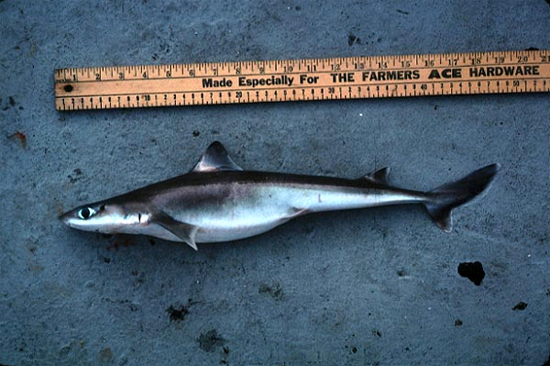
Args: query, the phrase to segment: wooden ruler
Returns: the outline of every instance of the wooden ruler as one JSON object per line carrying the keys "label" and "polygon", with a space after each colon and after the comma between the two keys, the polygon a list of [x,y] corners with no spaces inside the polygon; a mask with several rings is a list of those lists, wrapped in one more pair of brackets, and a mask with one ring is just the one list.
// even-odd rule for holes
{"label": "wooden ruler", "polygon": [[252,61],[136,66],[91,67],[59,69],[55,71],[55,103],[58,110],[72,110],[151,107],[296,101],[333,100],[362,98],[407,97],[441,95],[546,92],[550,92],[550,50],[514,51],[417,55],[377,56],[269,61]]}

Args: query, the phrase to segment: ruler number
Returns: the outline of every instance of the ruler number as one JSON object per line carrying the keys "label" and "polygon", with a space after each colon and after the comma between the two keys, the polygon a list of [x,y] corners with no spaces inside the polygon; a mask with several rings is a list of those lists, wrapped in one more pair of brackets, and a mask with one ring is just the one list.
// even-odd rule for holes
{"label": "ruler number", "polygon": [[101,75],[100,73],[96,73],[95,76],[95,80],[97,81],[101,81]]}
{"label": "ruler number", "polygon": [[520,63],[527,63],[528,61],[528,56],[520,56],[518,57],[517,58],[517,62]]}
{"label": "ruler number", "polygon": [[363,63],[355,63],[354,65],[356,70],[363,70],[365,68],[365,64]]}
{"label": "ruler number", "polygon": [[411,62],[408,60],[404,60],[406,61],[401,61],[401,67],[407,67],[407,68],[411,66]]}
{"label": "ruler number", "polygon": [[172,77],[171,72],[172,71],[168,70],[166,72],[166,78],[171,78]]}
{"label": "ruler number", "polygon": [[501,64],[505,62],[505,57],[500,56],[498,57],[494,57],[494,62],[497,64]]}
{"label": "ruler number", "polygon": [[332,66],[332,71],[340,71],[341,69],[341,65],[338,63],[334,64]]}
{"label": "ruler number", "polygon": [[449,67],[450,66],[457,66],[458,62],[458,59],[452,59],[452,58],[448,60]]}
{"label": "ruler number", "polygon": [[192,77],[195,77],[196,74],[194,69],[190,69],[189,71],[189,75]]}
{"label": "ruler number", "polygon": [[145,79],[149,78],[148,77],[147,72],[143,72],[142,77]]}
{"label": "ruler number", "polygon": [[473,65],[477,65],[481,64],[481,59],[479,58],[472,58],[471,60],[471,64]]}
{"label": "ruler number", "polygon": [[125,74],[123,72],[119,72],[118,77],[120,80],[124,80],[125,78]]}
{"label": "ruler number", "polygon": [[242,98],[242,92],[240,91],[238,91],[234,94],[236,94],[236,98]]}
{"label": "ruler number", "polygon": [[310,72],[316,72],[317,70],[317,66],[313,64],[311,65],[307,65],[307,71]]}
{"label": "ruler number", "polygon": [[385,61],[379,61],[381,62],[377,62],[378,66],[378,68],[383,69],[389,68],[388,67],[388,63]]}
{"label": "ruler number", "polygon": [[283,68],[285,73],[289,73],[293,71],[293,66],[291,65],[287,66],[283,66],[285,67]]}
{"label": "ruler number", "polygon": [[433,67],[435,64],[434,60],[425,60],[425,66],[428,67]]}

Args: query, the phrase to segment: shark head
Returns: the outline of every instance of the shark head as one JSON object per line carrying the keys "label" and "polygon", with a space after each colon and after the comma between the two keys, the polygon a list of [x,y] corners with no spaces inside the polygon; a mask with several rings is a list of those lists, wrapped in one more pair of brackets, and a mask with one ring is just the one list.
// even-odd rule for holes
{"label": "shark head", "polygon": [[78,207],[65,213],[59,217],[64,223],[70,227],[81,230],[109,234],[124,233],[128,232],[132,233],[137,230],[142,225],[148,223],[148,215],[140,213],[137,211],[131,211],[123,210],[121,206],[116,204],[112,204],[107,201],[102,201]]}
{"label": "shark head", "polygon": [[157,212],[153,215],[146,205],[141,204],[134,202],[127,202],[123,204],[116,201],[121,199],[117,196],[114,199],[90,204],[78,207],[61,215],[59,219],[70,227],[80,230],[108,234],[138,234],[154,236],[163,239],[174,241],[185,242],[197,251],[197,248],[194,237],[199,227],[176,221],[168,215],[162,212]]}

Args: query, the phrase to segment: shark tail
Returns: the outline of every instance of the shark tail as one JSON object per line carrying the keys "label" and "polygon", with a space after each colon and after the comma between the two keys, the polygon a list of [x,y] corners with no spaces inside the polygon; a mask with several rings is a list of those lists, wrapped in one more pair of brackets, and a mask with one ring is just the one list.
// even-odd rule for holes
{"label": "shark tail", "polygon": [[428,198],[424,204],[431,217],[438,226],[446,232],[450,232],[452,228],[451,210],[468,202],[483,192],[488,186],[496,174],[499,168],[498,164],[492,164],[471,173],[462,179],[442,185],[426,193]]}

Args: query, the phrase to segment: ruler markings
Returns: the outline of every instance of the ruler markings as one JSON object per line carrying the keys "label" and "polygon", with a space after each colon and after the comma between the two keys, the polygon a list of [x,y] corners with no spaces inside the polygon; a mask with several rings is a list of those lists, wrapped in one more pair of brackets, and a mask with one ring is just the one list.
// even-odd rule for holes
{"label": "ruler markings", "polygon": [[[422,83],[427,85],[448,84],[450,88],[454,88],[455,84],[471,83],[473,82],[477,84],[484,82],[490,83],[492,81],[499,83],[503,79],[492,78],[494,79],[473,80],[449,82],[450,81],[427,81]],[[176,90],[165,90],[158,92],[149,92],[150,95],[187,93],[188,94],[193,93],[197,94],[204,93],[211,93],[221,91],[217,89],[210,91],[211,90],[197,89],[180,89]],[[249,91],[277,91],[281,89],[277,86],[268,86],[266,87],[255,87],[246,88],[244,87],[232,89],[223,89],[224,92]],[[81,94],[71,98],[89,97],[138,95],[142,95],[144,92],[114,93],[105,92],[107,94]],[[314,87],[292,86],[286,86],[284,90],[298,90],[303,89],[318,90],[330,87],[328,84]],[[418,85],[417,82],[410,81],[408,82],[394,82],[374,86],[393,86]],[[359,84],[355,84],[351,87],[371,87],[373,84],[364,83]],[[535,77],[522,78],[522,79],[531,80],[536,84],[537,78]],[[543,80],[543,86],[548,85]]]}
{"label": "ruler markings", "polygon": [[[170,76],[168,77],[160,75],[160,68],[158,73],[159,77],[153,77],[147,76],[147,78],[140,77],[134,73],[135,79],[115,79],[113,73],[114,68],[111,71],[111,79],[94,80],[89,75],[89,71],[87,71],[89,80],[78,80],[79,83],[96,83],[100,81],[104,83],[111,82],[120,82],[126,80],[167,80],[190,79],[196,79],[198,76]],[[506,67],[519,66],[539,66],[541,63],[533,62],[528,62],[520,64],[509,62],[511,63],[503,63],[493,65],[495,66]],[[66,73],[75,74],[79,70],[66,69],[64,70],[57,70],[58,80],[64,80],[70,83],[70,79],[65,76],[62,79],[59,74],[63,72]],[[281,71],[279,72],[270,72],[269,75],[299,75],[308,71],[293,71],[287,72]],[[441,69],[448,68],[449,66],[417,66],[413,68],[420,71],[424,70]],[[386,68],[382,71],[402,71],[409,69],[404,67],[396,67],[392,68]],[[234,77],[236,74],[229,72],[225,74],[216,74],[215,77]],[[381,69],[371,68],[365,68],[363,69],[353,69],[355,72],[376,70],[381,71]],[[239,76],[258,76],[258,73],[240,73]],[[329,74],[334,73],[334,71],[317,71],[316,74]],[[101,70],[97,70],[96,74],[101,74]],[[467,66],[475,67],[478,65],[468,65]],[[139,71],[142,73],[145,71],[141,70]],[[457,67],[465,67],[464,65],[460,66]]]}
{"label": "ruler markings", "polygon": [[410,55],[259,61],[243,61],[219,63],[120,66],[59,69],[55,73],[56,108],[60,110],[121,108],[267,102],[320,100],[470,94],[542,92],[550,92],[550,51],[530,51],[479,52],[471,53],[451,53],[427,55]]}

